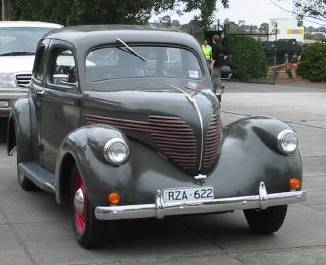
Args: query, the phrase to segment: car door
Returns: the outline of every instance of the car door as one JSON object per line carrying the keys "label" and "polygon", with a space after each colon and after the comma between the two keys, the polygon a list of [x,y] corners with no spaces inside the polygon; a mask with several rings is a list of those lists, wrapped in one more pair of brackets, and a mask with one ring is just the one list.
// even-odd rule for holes
{"label": "car door", "polygon": [[45,64],[47,60],[47,51],[50,40],[48,39],[44,39],[39,42],[36,53],[34,65],[33,72],[30,84],[31,105],[31,121],[33,130],[32,137],[32,144],[34,161],[39,164],[43,163],[40,141],[40,127],[38,126],[41,118],[41,97],[43,96],[45,83]]}
{"label": "car door", "polygon": [[40,108],[40,117],[39,121],[40,135],[40,142],[43,167],[49,171],[54,173],[58,151],[63,139],[73,130],[79,126],[80,114],[80,100],[81,96],[75,52],[72,45],[63,41],[56,40],[52,40],[49,47],[48,52],[45,75],[46,75],[42,95],[38,97]]}

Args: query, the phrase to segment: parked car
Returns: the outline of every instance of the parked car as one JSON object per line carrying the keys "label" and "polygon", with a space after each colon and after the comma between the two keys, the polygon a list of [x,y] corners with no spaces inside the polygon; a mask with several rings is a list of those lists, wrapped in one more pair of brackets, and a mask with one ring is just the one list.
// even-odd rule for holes
{"label": "parked car", "polygon": [[245,118],[223,127],[217,97],[213,92],[209,72],[199,44],[193,37],[184,33],[137,26],[81,26],[62,29],[48,34],[39,42],[28,96],[17,101],[9,119],[8,154],[12,154],[16,145],[17,156],[18,179],[22,188],[27,191],[39,189],[54,193],[59,204],[68,202],[72,210],[73,226],[77,241],[86,248],[95,246],[102,240],[105,221],[127,219],[155,217],[159,219],[164,216],[228,212],[243,209],[251,230],[263,233],[273,233],[280,228],[286,215],[288,204],[305,201],[306,192],[301,190],[302,170],[297,135],[290,126],[274,118],[261,116]]}
{"label": "parked car", "polygon": [[30,81],[35,55],[37,44],[44,34],[54,29],[60,28],[63,26],[57,24],[37,22],[9,21],[0,22],[0,118],[8,118],[11,107],[13,106],[17,98],[26,94],[26,89]]}

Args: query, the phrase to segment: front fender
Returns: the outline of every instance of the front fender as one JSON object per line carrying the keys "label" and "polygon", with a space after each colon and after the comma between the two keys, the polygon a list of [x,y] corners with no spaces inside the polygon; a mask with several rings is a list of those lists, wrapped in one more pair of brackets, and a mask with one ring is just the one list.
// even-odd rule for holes
{"label": "front fender", "polygon": [[[67,136],[65,138],[61,144],[57,158],[55,176],[56,174],[56,198],[58,203],[61,203],[62,199],[62,193],[64,189],[63,183],[66,183],[65,178],[71,177],[60,174],[63,172],[62,168],[64,160],[68,156],[72,157],[88,189],[92,191],[97,190],[98,183],[94,184],[94,182],[98,182],[98,179],[94,180],[93,172],[97,170],[96,165],[94,168],[94,164],[98,163],[105,167],[107,171],[113,172],[116,171],[117,175],[124,173],[121,170],[117,171],[115,166],[112,165],[105,161],[103,154],[105,144],[110,140],[114,138],[123,138],[128,144],[128,141],[120,131],[108,125],[93,125],[82,127],[72,132]],[[90,201],[93,202],[93,195],[97,192],[88,192]],[[119,167],[123,169],[123,166]]]}
{"label": "front fender", "polygon": [[33,160],[32,147],[31,112],[29,99],[27,98],[22,98],[17,100],[14,107],[11,112],[8,122],[8,128],[7,149],[8,155],[11,155],[14,147],[16,145],[19,162],[29,161]]}
{"label": "front fender", "polygon": [[284,155],[279,152],[277,146],[277,137],[280,132],[286,129],[294,129],[285,123],[271,117],[259,116],[241,119],[227,126],[224,131],[224,139],[219,162],[210,174],[209,181],[214,187],[224,187],[218,188],[219,196],[224,197],[253,195],[257,194],[260,181],[264,181],[268,192],[284,192],[289,191],[289,180],[294,177],[298,179],[302,180],[302,163],[300,153],[298,149],[292,155]]}

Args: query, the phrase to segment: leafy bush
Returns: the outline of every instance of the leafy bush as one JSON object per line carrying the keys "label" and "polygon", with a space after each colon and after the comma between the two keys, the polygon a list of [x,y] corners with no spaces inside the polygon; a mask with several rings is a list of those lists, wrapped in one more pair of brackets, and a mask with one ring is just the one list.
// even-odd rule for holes
{"label": "leafy bush", "polygon": [[266,58],[262,47],[260,43],[253,38],[245,36],[229,36],[226,40],[226,46],[228,55],[232,55],[232,61],[231,65],[233,76],[237,79],[243,80],[247,80],[266,77],[268,68]]}
{"label": "leafy bush", "polygon": [[298,70],[298,74],[304,78],[313,81],[326,81],[326,45],[324,44],[312,44],[312,45],[304,49],[300,60]]}

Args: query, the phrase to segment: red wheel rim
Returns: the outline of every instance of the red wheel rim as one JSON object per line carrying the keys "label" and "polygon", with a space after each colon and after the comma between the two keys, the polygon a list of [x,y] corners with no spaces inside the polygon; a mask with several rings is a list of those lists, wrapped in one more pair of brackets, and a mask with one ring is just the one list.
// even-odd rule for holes
{"label": "red wheel rim", "polygon": [[[80,173],[76,173],[75,181],[74,186],[74,199],[73,203],[74,211],[74,215],[75,225],[78,233],[82,235],[85,232],[87,224],[87,216],[88,202],[86,190],[84,183],[79,174]],[[82,211],[79,209],[77,209],[75,203],[74,203],[77,192],[82,192],[83,198],[83,206]]]}

